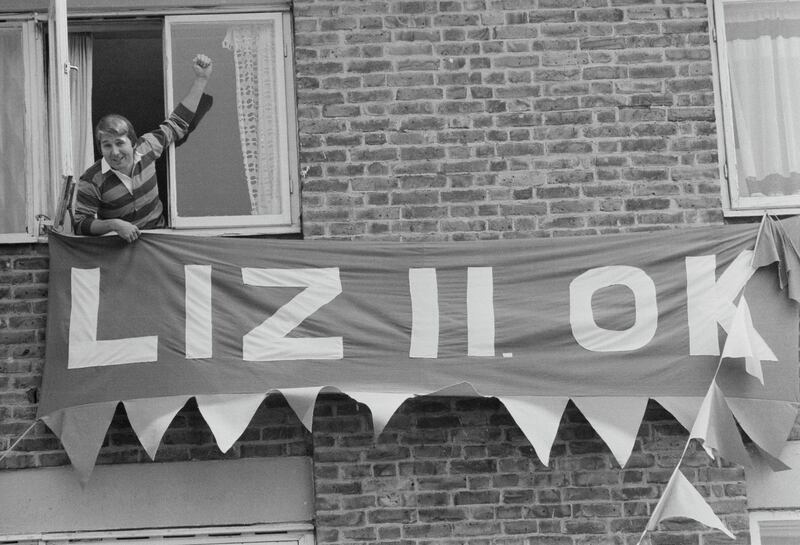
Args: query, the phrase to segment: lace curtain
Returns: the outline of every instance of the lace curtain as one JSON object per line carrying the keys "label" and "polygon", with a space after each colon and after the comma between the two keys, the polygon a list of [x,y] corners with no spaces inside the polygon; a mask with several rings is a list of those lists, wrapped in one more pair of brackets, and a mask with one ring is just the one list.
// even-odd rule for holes
{"label": "lace curtain", "polygon": [[70,34],[68,39],[69,61],[78,70],[72,70],[70,80],[70,92],[74,174],[77,179],[86,169],[94,163],[94,152],[92,118],[91,106],[92,100],[92,60],[93,42],[91,34]]}
{"label": "lace curtain", "polygon": [[794,2],[773,3],[751,2],[744,4],[729,4],[725,10],[727,45],[731,82],[738,171],[742,195],[782,195],[800,193],[800,73],[800,5]]}
{"label": "lace curtain", "polygon": [[18,233],[25,232],[27,217],[25,124],[24,116],[25,108],[25,90],[22,42],[22,31],[18,28],[0,29],[0,98],[0,158],[0,233]]}
{"label": "lace curtain", "polygon": [[236,26],[229,29],[222,46],[233,51],[235,66],[238,121],[246,181],[249,193],[252,215],[276,214],[281,212],[280,161],[277,151],[277,125],[278,115],[276,102],[275,31],[272,22]]}

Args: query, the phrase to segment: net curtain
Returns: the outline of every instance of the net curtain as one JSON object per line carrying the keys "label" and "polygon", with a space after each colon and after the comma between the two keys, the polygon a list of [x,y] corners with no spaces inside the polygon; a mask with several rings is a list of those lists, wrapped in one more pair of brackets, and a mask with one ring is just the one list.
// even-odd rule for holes
{"label": "net curtain", "polygon": [[25,78],[22,43],[22,31],[18,28],[1,28],[0,33],[0,78],[0,132],[0,185],[0,233],[13,233],[24,232],[27,220],[26,177],[26,150],[24,128]]}
{"label": "net curtain", "polygon": [[[800,84],[800,6],[794,2],[777,3],[751,3],[725,6],[726,29],[739,176],[741,180],[747,180],[746,192],[770,195],[800,193],[800,100],[797,95]],[[776,184],[763,183],[769,176]]]}
{"label": "net curtain", "polygon": [[70,63],[78,69],[71,70],[70,85],[70,93],[74,175],[79,176],[94,163],[93,133],[91,108],[92,98],[92,63],[93,41],[91,34],[69,34],[68,45]]}
{"label": "net curtain", "polygon": [[229,29],[222,45],[233,52],[235,65],[237,112],[245,175],[253,215],[281,213],[281,196],[278,182],[280,178],[280,162],[277,151],[277,130],[278,115],[276,108],[275,28],[272,22],[238,25]]}

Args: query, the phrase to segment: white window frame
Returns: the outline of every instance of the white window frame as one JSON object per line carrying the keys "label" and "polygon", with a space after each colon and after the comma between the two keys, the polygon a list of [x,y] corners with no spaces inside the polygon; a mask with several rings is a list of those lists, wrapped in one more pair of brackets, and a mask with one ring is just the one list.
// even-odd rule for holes
{"label": "white window frame", "polygon": [[724,20],[724,5],[748,0],[707,0],[710,10],[712,64],[714,75],[715,113],[718,130],[718,159],[721,184],[721,193],[724,215],[729,217],[746,216],[761,216],[767,211],[776,214],[800,214],[800,195],[745,197],[739,195],[739,185],[733,123],[731,84],[726,47],[726,36]]}
{"label": "white window frame", "polygon": [[749,514],[751,545],[764,545],[764,537],[773,537],[784,538],[793,543],[800,541],[800,509],[787,509],[785,510],[753,510]]}
{"label": "white window frame", "polygon": [[47,124],[47,103],[45,96],[43,29],[39,18],[32,14],[23,18],[13,17],[1,17],[0,26],[7,28],[20,28],[22,32],[22,41],[26,107],[24,114],[25,145],[27,150],[25,159],[26,167],[25,177],[20,183],[25,183],[26,195],[26,231],[17,233],[0,233],[0,243],[29,243],[41,240],[43,220],[41,215],[48,215],[51,209],[48,197],[54,189],[48,186],[47,163],[49,156],[48,140],[45,128]]}
{"label": "white window frame", "polygon": [[0,544],[31,545],[315,545],[312,524],[264,524],[241,526],[228,526],[126,530],[46,533],[0,536]]}
{"label": "white window frame", "polygon": [[[291,143],[296,140],[296,135],[290,132],[291,120],[295,119],[293,105],[278,119],[278,141],[280,145],[279,154],[281,164],[286,166],[289,184],[283,188],[280,214],[252,216],[248,215],[226,216],[205,216],[181,217],[178,212],[178,196],[174,144],[170,147],[169,162],[169,206],[170,226],[175,229],[221,228],[245,233],[251,230],[271,226],[273,231],[292,226],[292,203],[297,183],[297,160],[291,161]],[[283,58],[288,60],[291,44],[288,40],[284,14],[273,12],[243,15],[239,14],[214,14],[165,16],[164,21],[164,78],[166,90],[165,102],[168,112],[176,106],[175,101],[181,97],[175,97],[173,82],[171,31],[173,25],[179,25],[183,23],[196,23],[230,21],[239,21],[251,23],[263,21],[272,21],[275,26],[275,50],[279,56],[283,51]],[[280,104],[287,104],[287,84],[293,81],[292,72],[286,72],[292,67],[290,62],[277,63],[276,75],[278,79],[276,86],[277,98]]]}

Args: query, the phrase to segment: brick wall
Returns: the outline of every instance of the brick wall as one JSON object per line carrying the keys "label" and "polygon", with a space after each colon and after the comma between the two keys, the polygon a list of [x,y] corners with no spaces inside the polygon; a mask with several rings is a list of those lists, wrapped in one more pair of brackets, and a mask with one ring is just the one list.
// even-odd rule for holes
{"label": "brick wall", "polygon": [[[550,467],[542,466],[532,448],[501,404],[495,399],[440,398],[407,400],[375,443],[368,413],[344,396],[316,410],[314,452],[318,543],[466,544],[539,544],[544,545],[635,544],[684,447],[688,433],[655,403],[650,404],[632,456],[625,468],[621,470],[602,441],[573,405],[568,406],[554,445]],[[662,524],[661,531],[650,534],[653,544],[748,543],[744,472],[740,467],[720,466],[693,445],[681,468],[738,538],[736,542],[693,521],[672,521]]]}
{"label": "brick wall", "polygon": [[[649,408],[629,464],[620,470],[607,448],[577,410],[570,405],[557,436],[549,469],[539,462],[527,440],[500,403],[493,399],[431,398],[406,401],[377,441],[373,438],[368,410],[344,396],[327,396],[316,407],[313,435],[306,431],[281,396],[270,396],[230,452],[222,455],[192,401],[174,420],[155,459],[160,462],[267,456],[308,455],[314,460],[317,540],[321,543],[386,543],[426,545],[432,542],[473,545],[518,543],[560,545],[635,543],[687,439],[686,431],[654,403]],[[47,247],[43,245],[0,246],[0,448],[5,450],[34,420],[44,352],[44,334],[47,293]],[[682,469],[739,538],[735,543],[748,543],[743,469],[711,462],[705,454],[693,447]],[[58,440],[40,423],[0,465],[3,470],[63,465],[68,462]],[[147,458],[121,409],[116,415],[97,463],[147,463]],[[663,524],[661,531],[651,535],[655,544],[712,544],[727,538],[696,523],[676,521]]]}
{"label": "brick wall", "polygon": [[[0,245],[0,450],[3,451],[35,421],[37,402],[45,351],[44,345],[46,321],[48,269],[49,265],[47,245]],[[0,468],[28,467],[39,464],[48,456],[37,452],[43,450],[60,449],[57,439],[47,433],[43,425],[38,425],[37,434],[25,444],[23,449],[0,462]]]}
{"label": "brick wall", "polygon": [[628,0],[316,0],[295,1],[295,35],[305,236],[318,237],[461,240],[466,239],[606,233],[721,221],[707,9],[704,2]]}
{"label": "brick wall", "polygon": [[[459,240],[654,230],[721,222],[707,11],[704,2],[627,0],[297,0],[294,6],[304,235],[308,238],[342,238]],[[494,400],[426,399],[406,402],[375,445],[366,409],[346,397],[328,397],[317,406],[314,435],[307,433],[282,399],[270,397],[227,457],[312,455],[315,465],[318,540],[322,543],[473,544],[530,544],[565,545],[634,543],[685,442],[687,433],[655,404],[649,408],[630,465],[621,471],[600,439],[573,406],[568,410],[558,435],[550,468],[543,467],[505,409]],[[44,353],[48,247],[41,245],[0,245],[0,448],[5,449],[34,421]],[[739,537],[737,543],[747,543],[743,474],[741,468],[721,466],[694,449],[683,469]],[[195,406],[189,403],[169,429],[157,461],[221,458]],[[40,423],[11,456],[0,462],[0,470],[59,465],[67,462],[57,440]],[[101,453],[99,463],[143,462],[147,459],[122,412],[118,412]],[[727,539],[697,524],[671,521],[652,537],[654,544],[707,544]]]}

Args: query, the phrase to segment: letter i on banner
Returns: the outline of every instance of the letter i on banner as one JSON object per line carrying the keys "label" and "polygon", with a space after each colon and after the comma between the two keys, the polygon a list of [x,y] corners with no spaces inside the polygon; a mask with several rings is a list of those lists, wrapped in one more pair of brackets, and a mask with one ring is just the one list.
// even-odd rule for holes
{"label": "letter i on banner", "polygon": [[495,321],[493,299],[493,271],[491,267],[468,267],[467,292],[468,356],[474,356],[491,357],[495,355]]}
{"label": "letter i on banner", "polygon": [[409,270],[409,280],[412,310],[412,326],[409,358],[438,358],[439,321],[438,288],[436,269],[432,268],[417,268]]}
{"label": "letter i on banner", "polygon": [[[434,267],[409,269],[409,282],[412,311],[412,325],[409,358],[437,358],[439,339],[439,313],[437,271]],[[467,332],[469,356],[490,357],[495,356],[495,323],[493,299],[493,272],[491,267],[469,267],[467,271]]]}
{"label": "letter i on banner", "polygon": [[212,358],[212,306],[211,277],[212,267],[208,265],[185,265],[185,341],[186,359]]}

